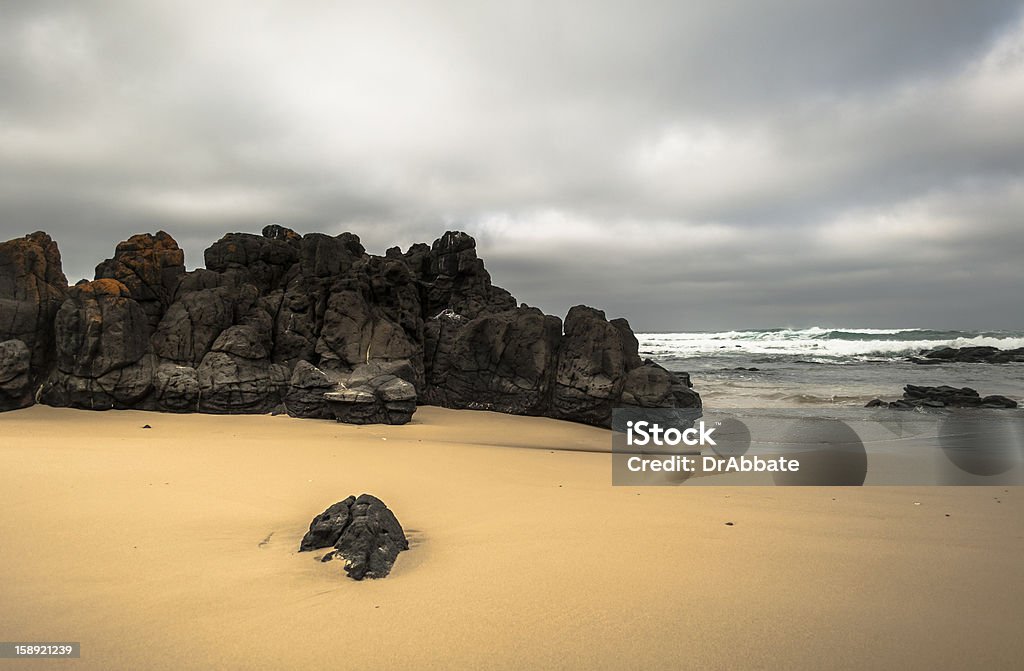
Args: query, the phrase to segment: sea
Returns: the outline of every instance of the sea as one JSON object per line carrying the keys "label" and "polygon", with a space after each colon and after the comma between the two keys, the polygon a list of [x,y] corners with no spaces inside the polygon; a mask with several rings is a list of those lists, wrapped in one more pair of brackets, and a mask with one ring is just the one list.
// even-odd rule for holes
{"label": "sea", "polygon": [[993,346],[1004,349],[1024,347],[1024,331],[947,331],[910,328],[877,329],[813,327],[678,333],[637,333],[642,357],[653,359],[670,370],[687,372],[707,408],[771,408],[775,407],[862,406],[872,399],[894,400],[900,397],[905,384],[966,386],[976,389],[981,395],[1000,394],[1024,403],[1024,363],[1003,364],[961,363],[922,365],[911,363],[908,358],[939,347]]}

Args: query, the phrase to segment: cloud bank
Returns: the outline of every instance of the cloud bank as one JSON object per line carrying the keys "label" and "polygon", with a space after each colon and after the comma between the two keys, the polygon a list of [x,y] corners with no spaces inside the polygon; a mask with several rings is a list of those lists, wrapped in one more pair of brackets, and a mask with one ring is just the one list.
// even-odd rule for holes
{"label": "cloud bank", "polygon": [[92,267],[131,233],[166,229],[183,245],[190,265],[202,264],[202,250],[228,229],[255,231],[274,221],[302,231],[357,232],[371,251],[433,238],[453,226],[474,234],[495,280],[522,300],[557,314],[582,301],[628,317],[642,331],[814,325],[1024,328],[1024,123],[1024,18],[1016,2],[901,2],[619,3],[477,3],[197,2],[7,3],[0,29],[0,218],[6,238],[43,228],[60,241],[69,278],[92,277]]}

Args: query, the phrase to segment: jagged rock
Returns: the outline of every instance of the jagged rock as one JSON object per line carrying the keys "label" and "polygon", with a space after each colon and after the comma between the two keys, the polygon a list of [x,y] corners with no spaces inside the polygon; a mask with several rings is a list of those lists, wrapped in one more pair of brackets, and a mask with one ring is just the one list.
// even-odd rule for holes
{"label": "jagged rock", "polygon": [[1024,348],[1008,349],[1001,349],[989,346],[975,346],[959,348],[945,347],[922,353],[923,358],[912,357],[911,361],[920,364],[931,364],[947,362],[980,363],[1005,363],[1024,362]]}
{"label": "jagged rock", "polygon": [[204,272],[194,276],[186,276],[179,288],[179,298],[169,307],[152,338],[153,351],[160,357],[182,365],[197,366],[211,349],[222,332],[238,322],[255,306],[259,293],[254,285],[244,284],[240,286],[229,281],[223,285],[202,288],[182,293],[191,281],[200,280],[206,284],[208,275]]}
{"label": "jagged rock", "polygon": [[356,236],[330,236],[313,232],[302,237],[299,243],[299,261],[286,276],[282,290],[266,297],[275,308],[267,311],[274,316],[274,344],[272,356],[275,362],[293,367],[301,360],[311,361],[319,358],[316,348],[324,322],[329,298],[334,287],[341,279],[351,277],[354,264],[361,258],[363,251]]}
{"label": "jagged rock", "polygon": [[700,408],[700,397],[687,386],[688,378],[682,379],[652,362],[640,362],[637,342],[625,319],[607,321],[602,312],[581,305],[572,309],[567,317],[563,336],[561,320],[526,306],[469,320],[447,309],[426,323],[425,331],[426,402],[457,408],[486,409],[517,414],[544,415],[605,426],[610,425],[612,408],[620,406]]}
{"label": "jagged rock", "polygon": [[118,281],[107,278],[78,284],[70,290],[55,319],[56,365],[39,392],[40,401],[49,405],[92,409],[131,408],[143,403],[151,390],[154,366],[152,356],[147,354],[147,320],[142,308],[129,295],[128,289]]}
{"label": "jagged rock", "polygon": [[290,416],[310,418],[330,418],[334,415],[327,406],[324,394],[337,386],[338,381],[307,361],[300,361],[294,368],[284,400],[285,409]]}
{"label": "jagged rock", "polygon": [[69,296],[58,312],[55,319],[56,357],[57,366],[61,371],[75,376],[97,378],[111,371],[128,366],[140,360],[147,351],[147,323],[145,313],[123,284],[114,279],[102,279],[77,285],[69,291]]}
{"label": "jagged rock", "polygon": [[67,282],[62,270],[60,253],[57,244],[46,233],[36,232],[21,238],[0,243],[0,341],[19,339],[29,348],[32,378],[40,378],[46,370],[53,351],[53,320],[66,296]]}
{"label": "jagged rock", "polygon": [[356,259],[360,258],[361,254],[353,254],[349,242],[339,237],[334,237],[318,233],[311,233],[302,237],[300,245],[300,256],[299,260],[301,273],[304,277],[311,278],[336,277],[344,274],[349,270]]}
{"label": "jagged rock", "polygon": [[154,389],[153,396],[155,409],[173,412],[199,412],[199,402],[200,388],[197,372],[194,367],[181,365],[173,363],[164,363],[158,366],[154,374]]}
{"label": "jagged rock", "polygon": [[424,315],[434,316],[447,308],[471,319],[486,313],[502,312],[516,307],[516,300],[504,289],[492,286],[490,276],[484,267],[483,261],[477,257],[475,239],[462,232],[448,231],[428,248],[425,244],[413,245],[404,257],[409,268],[417,276],[423,287],[424,295]]}
{"label": "jagged rock", "polygon": [[40,403],[57,407],[71,407],[94,410],[146,408],[153,387],[154,361],[152,355],[144,355],[141,359],[123,367],[112,369],[95,377],[75,375],[58,368],[53,371],[39,391]]}
{"label": "jagged rock", "polygon": [[976,408],[1009,409],[1018,407],[1017,402],[1004,396],[994,395],[983,397],[975,390],[969,387],[957,388],[945,385],[933,387],[912,385],[905,385],[903,398],[889,403],[875,398],[865,406],[873,409],[879,407],[894,409],[935,408]]}
{"label": "jagged rock", "polygon": [[345,570],[349,577],[355,580],[386,577],[390,572],[399,553],[409,548],[409,543],[399,522],[391,510],[377,498],[368,494],[362,494],[358,498],[350,496],[315,517],[301,542],[299,551],[309,551],[334,546],[334,551],[330,554],[345,559]]}
{"label": "jagged rock", "polygon": [[210,351],[196,369],[199,392],[198,406],[200,411],[215,414],[260,414],[268,412],[280,404],[290,376],[287,368],[264,359],[252,359],[221,351]]}
{"label": "jagged rock", "polygon": [[[411,383],[398,375],[403,365],[398,361],[390,364],[373,364],[357,366],[353,372],[343,377],[335,388],[324,393],[323,397],[329,410],[339,422],[355,424],[404,424],[409,422],[416,409],[417,399],[415,388]],[[403,366],[408,370],[408,363]]]}
{"label": "jagged rock", "polygon": [[[641,365],[638,353],[638,343],[624,320],[607,321],[602,311],[584,306],[574,306],[567,314],[557,362],[551,408],[557,417],[606,426],[610,421],[612,408],[620,402],[628,371]],[[646,396],[644,391],[635,387],[632,391],[633,396]]]}
{"label": "jagged rock", "polygon": [[30,364],[31,354],[25,343],[20,340],[12,339],[0,343],[0,411],[5,411],[31,406],[34,402],[30,374]]}
{"label": "jagged rock", "polygon": [[564,335],[560,319],[517,304],[511,294],[493,285],[470,235],[450,230],[431,245],[414,244],[405,253],[393,247],[383,257],[367,254],[357,235],[300,234],[273,224],[260,235],[229,233],[205,251],[206,268],[185,273],[181,250],[166,232],[133,236],[117,246],[114,257],[97,265],[97,280],[67,289],[55,243],[42,232],[0,245],[0,340],[20,339],[28,348],[31,395],[49,404],[92,408],[133,407],[180,412],[265,412],[282,404],[289,414],[361,422],[408,422],[417,402],[547,416],[608,426],[613,406],[699,407],[699,399],[687,380],[639,358],[636,340],[626,320],[606,320],[602,312],[579,305],[566,316]]}
{"label": "jagged rock", "polygon": [[351,520],[350,511],[352,504],[356,501],[356,496],[350,496],[345,499],[328,507],[324,512],[314,517],[307,532],[303,537],[300,543],[299,552],[309,551],[334,546]]}
{"label": "jagged rock", "polygon": [[303,237],[291,229],[277,224],[271,224],[263,228],[261,233],[263,237],[289,243],[297,243]]}
{"label": "jagged rock", "polygon": [[561,335],[561,321],[556,317],[545,315],[537,308],[518,308],[495,314],[487,314],[461,324],[461,319],[450,313],[433,320],[440,325],[431,331],[440,335],[445,325],[456,324],[450,345],[438,342],[430,350],[432,357],[428,365],[430,376],[426,400],[448,407],[482,409],[519,414],[543,414],[547,407],[557,351]]}
{"label": "jagged rock", "polygon": [[424,402],[431,404],[444,405],[447,392],[444,388],[448,372],[451,366],[452,354],[458,334],[470,320],[450,309],[445,309],[424,323],[424,355],[425,381]]}
{"label": "jagged rock", "polygon": [[106,259],[96,267],[95,279],[111,278],[119,281],[127,288],[129,296],[138,303],[146,315],[150,334],[154,331],[171,303],[180,280],[185,275],[184,254],[174,239],[164,231],[158,231],[155,235],[147,234],[135,235],[117,245],[113,259]]}
{"label": "jagged rock", "polygon": [[650,360],[646,360],[643,364],[628,372],[624,383],[619,405],[649,408],[701,408],[701,400],[698,394],[688,385],[689,377],[682,378]]}
{"label": "jagged rock", "polygon": [[239,324],[227,328],[220,334],[211,347],[211,351],[230,354],[247,359],[264,359],[268,357],[269,353],[264,343],[264,339],[260,332],[252,325]]}
{"label": "jagged rock", "polygon": [[299,258],[298,245],[284,240],[244,233],[228,233],[204,252],[206,269],[218,272],[233,270],[241,271],[246,282],[253,284],[263,293],[279,287],[286,273]]}
{"label": "jagged rock", "polygon": [[322,362],[329,362],[329,366],[337,368],[350,368],[372,360],[380,361],[407,360],[417,355],[419,348],[399,324],[386,316],[383,311],[369,304],[360,292],[353,290],[333,292],[329,301],[316,351]]}

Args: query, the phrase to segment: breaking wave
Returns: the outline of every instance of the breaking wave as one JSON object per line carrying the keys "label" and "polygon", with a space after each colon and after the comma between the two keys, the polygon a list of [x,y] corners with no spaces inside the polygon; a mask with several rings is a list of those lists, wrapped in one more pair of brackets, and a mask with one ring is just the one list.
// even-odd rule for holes
{"label": "breaking wave", "polygon": [[944,331],[906,328],[888,329],[811,327],[803,329],[742,330],[718,332],[668,333],[637,333],[641,352],[646,356],[680,358],[715,356],[730,354],[796,356],[819,360],[854,360],[899,358],[942,347],[992,346],[1005,349],[1024,347],[1024,333],[1004,331]]}

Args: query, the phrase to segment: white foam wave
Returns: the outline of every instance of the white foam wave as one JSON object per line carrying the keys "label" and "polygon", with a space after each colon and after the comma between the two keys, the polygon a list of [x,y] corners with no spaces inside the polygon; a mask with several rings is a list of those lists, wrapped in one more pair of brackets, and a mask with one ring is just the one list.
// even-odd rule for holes
{"label": "white foam wave", "polygon": [[[815,329],[806,329],[799,331],[696,333],[656,334],[637,334],[641,351],[652,356],[690,357],[734,353],[766,355],[802,355],[810,357],[847,358],[892,358],[917,354],[922,351],[946,347],[991,346],[1006,349],[1024,347],[1024,337],[1009,336],[1001,337],[984,335],[959,337],[944,339],[845,339],[816,337]],[[835,331],[873,335],[873,330],[829,329]],[[886,334],[909,333],[910,329],[885,331]]]}

